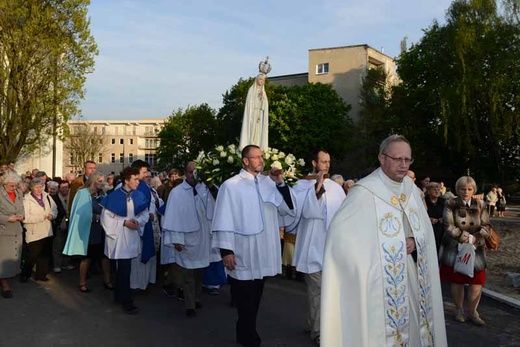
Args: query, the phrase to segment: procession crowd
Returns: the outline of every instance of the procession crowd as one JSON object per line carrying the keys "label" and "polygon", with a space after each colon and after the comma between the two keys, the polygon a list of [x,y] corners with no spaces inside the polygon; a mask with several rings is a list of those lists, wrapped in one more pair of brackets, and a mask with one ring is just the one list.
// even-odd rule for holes
{"label": "procession crowd", "polygon": [[[43,172],[36,169],[21,176],[16,173],[13,163],[2,167],[0,174],[0,282],[3,298],[14,298],[8,280],[20,274],[20,282],[49,280],[47,273],[78,268],[78,291],[90,294],[89,273],[97,269],[103,273],[104,289],[114,291],[114,300],[127,314],[139,313],[133,299],[133,290],[145,290],[150,283],[162,282],[164,294],[184,300],[185,316],[193,318],[202,306],[201,295],[203,286],[216,296],[221,285],[230,283],[232,304],[237,308],[236,341],[243,346],[258,346],[262,343],[256,325],[265,280],[284,271],[287,277],[304,279],[307,289],[308,313],[306,330],[312,340],[325,346],[361,346],[391,344],[442,346],[447,345],[440,280],[451,283],[451,294],[457,309],[455,320],[462,323],[468,320],[479,326],[486,324],[477,309],[486,275],[485,245],[491,234],[489,216],[503,216],[506,204],[504,192],[495,186],[485,197],[476,196],[477,185],[470,176],[459,177],[453,194],[442,182],[433,182],[427,177],[415,186],[415,174],[408,169],[413,162],[410,145],[403,136],[393,135],[383,141],[378,156],[380,168],[362,180],[345,180],[339,174],[329,177],[330,155],[322,148],[312,152],[312,174],[291,187],[284,182],[282,171],[274,168],[265,173],[263,150],[252,144],[242,149],[242,170],[218,187],[197,181],[194,162],[189,162],[183,170],[174,169],[153,178],[147,162],[136,160],[116,177],[98,172],[94,161],[85,162],[82,175],[66,174],[64,178],[50,178]],[[459,272],[456,265],[462,248],[468,244],[473,256],[470,272]]]}

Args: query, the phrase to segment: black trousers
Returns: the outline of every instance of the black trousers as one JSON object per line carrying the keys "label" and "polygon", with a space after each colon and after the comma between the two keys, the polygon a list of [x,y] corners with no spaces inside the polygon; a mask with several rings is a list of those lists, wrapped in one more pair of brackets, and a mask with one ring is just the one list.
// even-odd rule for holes
{"label": "black trousers", "polygon": [[49,258],[51,253],[52,245],[52,237],[47,237],[42,239],[28,243],[27,246],[28,253],[24,263],[21,276],[28,278],[32,275],[32,269],[36,263],[36,269],[35,278],[37,279],[45,277],[48,272],[49,264]]}
{"label": "black trousers", "polygon": [[114,294],[114,298],[116,302],[123,304],[124,307],[128,307],[133,306],[132,292],[130,286],[131,262],[132,259],[116,259],[116,280]]}
{"label": "black trousers", "polygon": [[236,339],[239,344],[248,347],[252,346],[256,347],[261,345],[261,339],[256,329],[256,324],[259,307],[263,291],[265,280],[238,280],[233,278],[229,278],[232,292],[233,299],[236,304],[238,315],[238,320],[236,326]]}

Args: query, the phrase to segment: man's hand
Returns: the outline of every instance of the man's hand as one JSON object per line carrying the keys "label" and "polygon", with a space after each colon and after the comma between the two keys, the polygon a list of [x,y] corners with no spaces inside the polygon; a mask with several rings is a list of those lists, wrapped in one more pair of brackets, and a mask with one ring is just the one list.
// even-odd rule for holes
{"label": "man's hand", "polygon": [[176,243],[175,242],[174,247],[175,249],[180,252],[181,251],[183,250],[184,246],[184,245]]}
{"label": "man's hand", "polygon": [[283,170],[278,169],[274,168],[270,168],[272,169],[269,172],[269,176],[276,184],[280,184],[283,183]]}
{"label": "man's hand", "polygon": [[8,222],[12,222],[10,223],[14,222],[19,221],[18,216],[19,215],[10,215],[8,218]]}
{"label": "man's hand", "polygon": [[406,244],[407,254],[411,254],[416,248],[415,241],[413,237],[410,237],[406,238]]}
{"label": "man's hand", "polygon": [[316,179],[315,192],[317,194],[319,193],[323,184],[325,178],[324,177],[324,173],[323,171],[319,171],[316,175]]}
{"label": "man's hand", "polygon": [[225,268],[231,271],[233,271],[235,268],[236,263],[236,259],[234,254],[231,254],[224,256],[222,260],[225,267]]}
{"label": "man's hand", "polygon": [[133,230],[137,230],[139,228],[139,224],[137,220],[133,219],[129,220],[125,220],[124,222],[124,226],[128,228]]}

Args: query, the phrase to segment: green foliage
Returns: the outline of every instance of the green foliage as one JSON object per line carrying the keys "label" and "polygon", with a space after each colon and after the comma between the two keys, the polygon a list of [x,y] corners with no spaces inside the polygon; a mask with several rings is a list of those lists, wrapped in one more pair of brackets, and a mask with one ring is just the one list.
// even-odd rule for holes
{"label": "green foliage", "polygon": [[0,161],[15,161],[17,157],[38,147],[46,135],[52,131],[52,126],[55,122],[57,130],[66,127],[66,123],[72,116],[80,114],[79,102],[84,96],[83,86],[86,80],[85,74],[92,72],[94,65],[94,57],[97,53],[97,47],[89,29],[90,21],[87,16],[88,0],[41,1],[33,0],[0,0],[0,83],[3,87],[0,92]]}
{"label": "green foliage", "polygon": [[216,111],[206,104],[202,104],[198,106],[190,106],[184,111],[180,109],[172,113],[159,133],[160,145],[157,151],[157,155],[160,168],[170,168],[172,167],[181,168],[185,167],[188,162],[195,160],[201,151],[209,151],[214,147],[217,140],[216,132],[217,124],[215,115]]}
{"label": "green foliage", "polygon": [[388,107],[390,98],[389,85],[387,81],[388,76],[383,68],[378,68],[374,69],[368,69],[362,83],[360,95],[361,108],[361,114],[360,121],[358,125],[358,134],[359,148],[363,149],[366,158],[376,158],[378,153],[381,140],[393,133],[393,121],[388,112]]}
{"label": "green foliage", "polygon": [[[307,158],[314,148],[318,147],[327,149],[331,155],[342,159],[351,146],[352,128],[352,121],[348,114],[351,107],[342,100],[331,86],[319,83],[300,86],[285,87],[277,86],[267,80],[265,87],[269,103],[269,146],[291,150],[296,157]],[[217,117],[219,121],[219,142],[224,144],[236,143],[239,137],[248,88],[254,83],[254,78],[241,80],[223,95],[223,105]]]}
{"label": "green foliage", "polygon": [[518,115],[520,108],[520,83],[516,77],[520,71],[520,27],[510,21],[511,16],[499,12],[494,0],[458,0],[453,3],[447,13],[445,26],[434,22],[425,33],[424,38],[398,59],[399,75],[404,82],[393,90],[391,113],[395,120],[395,127],[411,141],[415,156],[419,159],[416,164],[424,170],[434,172],[436,167],[452,168],[451,174],[458,177],[469,172],[479,180],[501,182],[511,178],[512,166],[519,166],[518,157],[511,162],[511,156],[519,146],[520,121]]}

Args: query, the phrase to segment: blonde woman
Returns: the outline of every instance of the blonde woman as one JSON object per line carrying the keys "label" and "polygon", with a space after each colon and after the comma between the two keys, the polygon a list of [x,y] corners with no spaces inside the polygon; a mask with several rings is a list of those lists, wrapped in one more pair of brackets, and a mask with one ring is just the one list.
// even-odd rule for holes
{"label": "blonde woman", "polygon": [[[440,258],[441,266],[440,270],[441,280],[451,283],[451,294],[456,307],[455,320],[462,323],[468,318],[477,326],[482,326],[486,322],[478,315],[477,308],[481,297],[482,287],[486,281],[486,268],[485,239],[489,237],[489,215],[484,201],[472,198],[476,192],[476,182],[469,176],[463,176],[458,179],[455,186],[458,197],[446,201],[443,217],[445,232],[440,252]],[[470,277],[459,273],[454,273],[454,266],[457,255],[458,244],[471,242],[475,247],[474,277]],[[467,315],[464,309],[465,285],[469,285],[467,299]]]}
{"label": "blonde woman", "polygon": [[94,171],[88,178],[82,189],[78,190],[75,196],[71,207],[70,216],[69,232],[63,253],[72,256],[77,255],[81,256],[79,276],[79,290],[83,293],[88,293],[91,291],[87,284],[87,276],[92,260],[100,260],[102,266],[104,287],[109,290],[113,289],[110,278],[110,264],[108,259],[104,255],[104,247],[105,233],[100,222],[100,217],[102,209],[100,203],[105,194],[106,184],[103,174]]}

